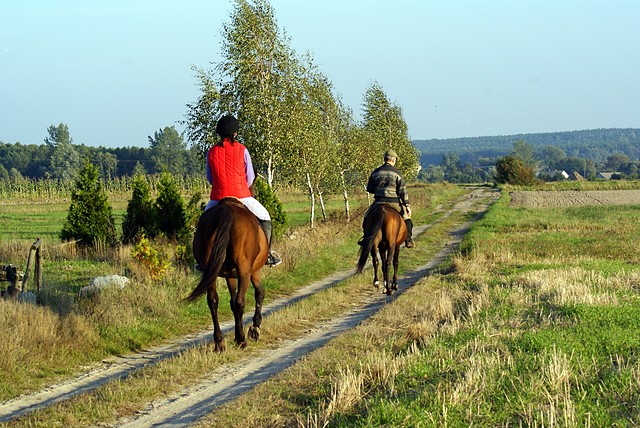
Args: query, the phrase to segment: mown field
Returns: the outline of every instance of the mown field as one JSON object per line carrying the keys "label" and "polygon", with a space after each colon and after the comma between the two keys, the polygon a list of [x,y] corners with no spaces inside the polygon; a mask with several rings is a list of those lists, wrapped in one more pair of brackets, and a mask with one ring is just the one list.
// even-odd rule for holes
{"label": "mown field", "polygon": [[[199,426],[273,427],[374,426],[634,426],[640,423],[640,256],[638,252],[640,206],[624,205],[525,208],[511,206],[509,192],[527,189],[505,189],[499,201],[474,225],[457,254],[436,273],[425,278],[368,321],[257,388],[254,392],[208,416]],[[67,314],[42,308],[40,321],[31,314],[16,314],[16,306],[1,302],[0,319],[9,330],[41,323],[55,326],[55,334],[40,331],[16,344],[13,336],[2,332],[0,366],[5,376],[0,383],[0,396],[4,399],[72,373],[75,367],[112,353],[129,351],[211,324],[203,301],[187,307],[178,303],[194,283],[194,277],[177,272],[159,283],[140,279],[125,295],[100,297],[101,308],[72,304]],[[267,271],[267,298],[288,293],[298,285],[354,264],[354,247],[359,225],[337,221],[310,231],[297,230],[305,239],[281,240],[276,248],[287,257],[282,270]],[[132,406],[132,398],[184,381],[176,368],[158,368],[167,383],[154,383],[148,374],[139,377],[137,390],[120,390],[118,385],[98,393],[91,408],[80,402],[65,407],[74,417],[55,409],[38,422],[82,427],[83,421],[108,421],[115,407],[94,407],[105,400],[120,409]],[[421,225],[437,218],[441,209],[466,192],[462,188],[444,185],[415,187],[416,222]],[[447,234],[448,223],[421,236],[416,249],[403,252],[402,267],[404,273],[431,256]],[[111,270],[134,269],[124,255],[114,269],[108,260],[81,261],[68,256],[69,271]],[[314,319],[313,310],[323,306],[318,302],[290,309],[299,317]],[[287,337],[287,332],[266,328],[265,339]],[[286,202],[306,216],[294,197]],[[60,297],[53,297],[49,307],[61,308]],[[596,184],[582,190],[598,190],[612,185]],[[213,357],[204,355],[195,360],[203,365]],[[131,303],[143,298],[142,309]],[[191,372],[202,370],[196,362]],[[33,368],[19,363],[29,360]]]}

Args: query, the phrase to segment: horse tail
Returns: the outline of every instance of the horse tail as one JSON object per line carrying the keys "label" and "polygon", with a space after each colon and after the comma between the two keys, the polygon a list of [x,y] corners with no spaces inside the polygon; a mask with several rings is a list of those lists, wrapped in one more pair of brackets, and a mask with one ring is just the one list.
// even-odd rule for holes
{"label": "horse tail", "polygon": [[225,212],[219,212],[218,217],[218,223],[211,233],[214,237],[213,245],[209,256],[208,265],[204,267],[203,275],[198,285],[185,300],[190,302],[194,301],[214,286],[221,270],[226,257],[228,245],[230,240],[230,233],[233,219],[229,208],[225,206],[220,206],[219,210]]}
{"label": "horse tail", "polygon": [[369,222],[368,221],[369,228],[364,231],[365,236],[364,236],[358,260],[356,274],[361,274],[367,261],[375,240],[376,236],[381,229],[384,221],[384,214],[381,205],[374,205],[367,215]]}

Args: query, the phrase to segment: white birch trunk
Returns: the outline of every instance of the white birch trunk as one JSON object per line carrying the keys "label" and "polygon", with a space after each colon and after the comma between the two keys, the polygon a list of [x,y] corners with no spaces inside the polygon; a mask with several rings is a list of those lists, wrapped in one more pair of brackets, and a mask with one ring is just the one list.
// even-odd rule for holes
{"label": "white birch trunk", "polygon": [[273,155],[270,155],[268,160],[267,173],[267,181],[270,188],[273,188],[273,167],[272,169],[273,161]]}
{"label": "white birch trunk", "polygon": [[317,192],[320,203],[323,218],[323,222],[324,220],[326,223],[327,218],[324,201],[323,199],[322,192],[318,190]]}
{"label": "white birch trunk", "polygon": [[341,177],[342,192],[345,210],[346,220],[347,218],[347,223],[350,222],[350,211],[348,195],[347,191],[345,178],[344,175],[344,171],[341,171],[340,175]]}
{"label": "white birch trunk", "polygon": [[306,175],[309,192],[311,199],[310,223],[310,228],[314,228],[315,203],[315,195],[311,182],[309,173],[307,171]]}

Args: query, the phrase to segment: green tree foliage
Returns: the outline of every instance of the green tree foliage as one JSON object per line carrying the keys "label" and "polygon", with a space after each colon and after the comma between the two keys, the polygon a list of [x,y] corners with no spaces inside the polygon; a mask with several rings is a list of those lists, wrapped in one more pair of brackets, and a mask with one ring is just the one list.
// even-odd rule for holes
{"label": "green tree foliage", "polygon": [[554,146],[548,145],[542,148],[541,159],[542,163],[547,170],[556,170],[558,169],[557,165],[566,155],[565,151],[562,148]]}
{"label": "green tree foliage", "polygon": [[538,182],[532,166],[526,165],[524,161],[521,159],[512,155],[508,155],[499,159],[496,164],[496,182],[500,184],[525,185],[532,185]]}
{"label": "green tree foliage", "polygon": [[118,161],[116,155],[105,151],[97,151],[92,158],[94,163],[97,167],[99,171],[100,175],[103,180],[108,181],[117,176],[117,167]]}
{"label": "green tree foliage", "polygon": [[162,249],[159,250],[153,247],[151,242],[145,237],[143,235],[137,243],[133,247],[130,254],[146,274],[150,276],[152,280],[160,280],[171,270],[171,264],[167,256]]}
{"label": "green tree foliage", "polygon": [[514,143],[513,148],[511,154],[516,157],[522,160],[525,164],[530,166],[535,167],[536,163],[534,156],[534,146],[531,144],[523,140],[519,140]]}
{"label": "green tree foliage", "polygon": [[277,170],[286,159],[282,152],[286,148],[289,110],[292,105],[288,102],[297,63],[295,57],[286,40],[279,32],[272,7],[267,0],[235,0],[230,22],[223,24],[222,62],[212,71],[197,70],[203,93],[196,103],[188,106],[187,123],[187,136],[197,144],[202,155],[217,138],[215,134],[215,123],[223,113],[235,114],[241,125],[239,138],[244,142],[251,153],[254,164],[260,172],[264,171],[269,185],[273,185]]}
{"label": "green tree foliage", "polygon": [[68,126],[61,122],[58,126],[50,125],[47,130],[48,135],[44,140],[46,144],[55,147],[61,144],[72,144],[73,140],[72,140]]}
{"label": "green tree foliage", "polygon": [[53,148],[49,170],[49,174],[53,178],[61,180],[74,180],[77,176],[81,164],[80,157],[73,145],[69,130],[66,124],[61,123],[57,126],[51,125],[48,129],[49,136],[44,140],[48,145]]}
{"label": "green tree foliage", "polygon": [[339,121],[338,106],[333,95],[331,85],[326,77],[317,71],[312,65],[308,64],[292,93],[292,102],[296,107],[291,117],[293,126],[290,135],[295,143],[290,145],[291,156],[288,161],[289,173],[297,184],[305,183],[311,201],[310,216],[310,225],[314,227],[315,204],[317,195],[326,218],[323,201],[324,192],[336,192],[339,182],[335,166],[338,160],[337,125]]}
{"label": "green tree foliage", "polygon": [[370,162],[370,170],[381,164],[383,153],[389,148],[393,148],[397,153],[399,158],[396,167],[401,170],[405,179],[410,180],[415,179],[419,171],[419,154],[417,150],[412,144],[408,134],[408,128],[402,114],[402,109],[397,105],[391,102],[379,83],[373,83],[367,90],[364,97],[363,110],[363,127],[368,137],[369,150],[366,156]]}
{"label": "green tree foliage", "polygon": [[282,236],[282,235],[286,229],[287,223],[287,219],[282,204],[263,178],[258,177],[254,182],[255,194],[256,199],[266,208],[269,213],[272,220],[273,230],[273,236]]}
{"label": "green tree foliage", "polygon": [[168,172],[175,175],[180,175],[185,174],[186,170],[186,144],[182,137],[174,127],[170,126],[155,132],[153,137],[148,137],[151,149],[151,157],[153,161],[156,172]]}
{"label": "green tree foliage", "polygon": [[362,155],[367,152],[365,133],[354,121],[352,117],[352,112],[342,105],[338,99],[338,120],[336,124],[336,130],[337,158],[334,167],[338,173],[347,221],[351,220],[349,197],[349,190],[354,186],[364,186],[371,171],[367,167],[366,157]]}
{"label": "green tree foliage", "polygon": [[455,183],[461,182],[462,174],[460,170],[460,157],[455,153],[446,153],[443,155],[443,159],[441,163],[444,171],[444,179],[450,182]]}
{"label": "green tree foliage", "polygon": [[[445,153],[443,157],[440,165],[428,165],[427,168],[421,171],[418,178],[432,183],[446,181],[452,183],[483,183],[492,180],[493,176],[493,168],[476,168],[469,162],[462,162],[457,153]],[[495,164],[495,159],[491,164]]]}
{"label": "green tree foliage", "polygon": [[176,239],[182,238],[186,232],[186,215],[184,202],[179,189],[175,180],[170,173],[163,173],[158,186],[158,196],[155,203],[156,211],[156,223],[159,231],[169,238]]}
{"label": "green tree foliage", "polygon": [[150,187],[143,174],[138,174],[134,176],[132,196],[128,203],[126,212],[122,226],[122,242],[127,243],[136,241],[142,236],[154,237],[156,235],[154,203],[150,194]]}
{"label": "green tree foliage", "polygon": [[620,170],[622,166],[627,164],[631,161],[628,156],[622,153],[615,153],[608,156],[605,163],[604,168],[608,171],[615,172]]}
{"label": "green tree foliage", "polygon": [[134,174],[134,176],[137,175],[141,175],[143,176],[147,174],[147,172],[143,164],[138,161],[138,162],[135,163],[135,166],[133,170]]}
{"label": "green tree foliage", "polygon": [[428,165],[426,169],[422,169],[418,177],[419,180],[426,181],[432,183],[437,183],[445,181],[445,176],[443,168],[439,165]]}
{"label": "green tree foliage", "polygon": [[556,162],[556,166],[558,170],[563,170],[570,174],[577,171],[580,175],[587,176],[586,171],[587,163],[585,159],[576,157],[565,157]]}
{"label": "green tree foliage", "polygon": [[185,208],[186,224],[187,229],[192,233],[195,233],[199,219],[203,212],[206,204],[203,200],[201,192],[198,190],[192,194],[190,199]]}
{"label": "green tree foliage", "polygon": [[51,155],[53,151],[53,147],[47,144],[43,144],[39,146],[34,144],[24,145],[19,143],[11,144],[0,143],[0,162],[8,171],[15,167],[23,176],[31,178],[44,178],[49,171],[50,161]]}
{"label": "green tree foliage", "polygon": [[103,189],[99,177],[98,169],[87,160],[80,171],[71,198],[71,204],[60,236],[63,241],[75,239],[80,240],[80,245],[89,246],[101,243],[114,247],[117,243],[114,219],[107,195]]}

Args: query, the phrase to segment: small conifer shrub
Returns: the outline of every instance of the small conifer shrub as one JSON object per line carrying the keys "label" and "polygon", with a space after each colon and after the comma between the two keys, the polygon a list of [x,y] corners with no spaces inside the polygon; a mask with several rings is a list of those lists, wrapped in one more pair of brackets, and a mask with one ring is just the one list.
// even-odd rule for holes
{"label": "small conifer shrub", "polygon": [[112,247],[117,245],[115,223],[111,207],[108,202],[108,197],[100,182],[98,169],[86,159],[77,179],[71,197],[71,203],[60,237],[63,241],[78,240],[79,245],[87,247],[94,246],[99,243]]}

